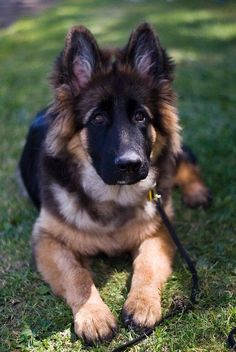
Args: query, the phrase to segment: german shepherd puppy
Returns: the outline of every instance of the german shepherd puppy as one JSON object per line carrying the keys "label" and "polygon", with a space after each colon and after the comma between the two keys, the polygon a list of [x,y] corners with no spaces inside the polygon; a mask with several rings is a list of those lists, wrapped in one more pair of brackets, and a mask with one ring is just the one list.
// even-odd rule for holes
{"label": "german shepherd puppy", "polygon": [[89,343],[111,339],[116,330],[116,319],[101,298],[90,273],[87,258],[101,252],[111,256],[130,251],[133,259],[133,274],[130,291],[123,309],[123,317],[126,325],[142,329],[152,327],[161,317],[160,291],[170,274],[175,248],[152,202],[148,198],[148,192],[156,186],[162,196],[164,207],[169,217],[172,217],[171,192],[174,185],[182,187],[184,200],[189,206],[204,205],[209,201],[209,192],[202,182],[199,170],[189,150],[181,147],[180,130],[174,92],[171,86],[173,79],[173,64],[160,44],[159,39],[149,24],[144,23],[134,30],[125,49],[113,51],[101,50],[90,32],[83,26],[73,27],[67,35],[64,49],[56,61],[52,77],[55,94],[53,103],[36,117],[30,129],[20,163],[21,174],[28,193],[40,212],[33,229],[32,244],[38,270],[56,295],[63,296],[73,311],[75,333]]}

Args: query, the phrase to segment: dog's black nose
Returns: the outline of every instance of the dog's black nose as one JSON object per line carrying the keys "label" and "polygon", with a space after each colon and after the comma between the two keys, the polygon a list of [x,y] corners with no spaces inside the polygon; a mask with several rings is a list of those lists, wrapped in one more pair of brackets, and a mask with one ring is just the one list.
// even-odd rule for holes
{"label": "dog's black nose", "polygon": [[125,154],[116,158],[115,163],[116,166],[119,171],[123,173],[132,173],[137,172],[140,170],[142,163],[142,162],[139,156],[135,153],[129,153]]}

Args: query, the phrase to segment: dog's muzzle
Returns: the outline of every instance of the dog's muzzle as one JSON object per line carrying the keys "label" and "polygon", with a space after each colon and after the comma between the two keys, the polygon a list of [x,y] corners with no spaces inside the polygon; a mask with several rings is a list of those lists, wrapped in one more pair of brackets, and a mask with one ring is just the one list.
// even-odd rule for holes
{"label": "dog's muzzle", "polygon": [[117,157],[115,160],[114,164],[116,177],[117,179],[116,183],[119,184],[133,184],[147,177],[148,172],[148,168],[145,162],[144,163],[138,154],[134,152],[130,152]]}

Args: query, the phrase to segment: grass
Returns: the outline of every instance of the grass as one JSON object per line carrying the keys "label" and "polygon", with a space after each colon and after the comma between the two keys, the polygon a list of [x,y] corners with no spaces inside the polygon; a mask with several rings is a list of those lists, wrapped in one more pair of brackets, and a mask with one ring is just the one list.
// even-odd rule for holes
{"label": "grass", "polygon": [[[38,16],[23,19],[6,29],[1,29],[0,54],[0,185],[1,189],[0,220],[0,351],[85,351],[86,347],[74,336],[71,312],[62,300],[53,296],[50,290],[42,281],[31,265],[30,232],[37,214],[32,205],[20,195],[14,174],[29,123],[33,115],[53,97],[46,78],[50,72],[54,58],[62,47],[66,31],[72,24],[80,23],[89,27],[96,36],[100,44],[124,45],[133,26],[144,20],[152,22],[160,34],[162,43],[177,62],[176,90],[179,96],[179,107],[185,141],[192,147],[199,156],[201,166],[207,183],[213,192],[214,201],[210,209],[194,211],[185,208],[181,203],[179,193],[175,193],[176,227],[191,255],[195,259],[201,280],[201,291],[196,309],[182,316],[173,319],[156,329],[155,334],[142,344],[131,351],[196,352],[212,351],[219,352],[227,351],[226,337],[231,327],[236,325],[236,220],[235,216],[236,208],[236,146],[235,142],[236,128],[235,108],[236,100],[235,90],[236,64],[236,5],[235,1],[193,0],[160,1],[150,0],[143,1],[105,0],[67,0]],[[132,268],[128,258],[112,261],[99,257],[95,262],[94,269],[97,274],[97,284],[104,299],[118,318],[127,293],[126,284]],[[177,258],[174,272],[163,294],[163,304],[166,311],[171,303],[173,295],[187,293],[189,276],[181,261]],[[122,327],[121,321],[119,333],[110,345],[102,345],[89,349],[95,352],[107,351],[134,335]]]}

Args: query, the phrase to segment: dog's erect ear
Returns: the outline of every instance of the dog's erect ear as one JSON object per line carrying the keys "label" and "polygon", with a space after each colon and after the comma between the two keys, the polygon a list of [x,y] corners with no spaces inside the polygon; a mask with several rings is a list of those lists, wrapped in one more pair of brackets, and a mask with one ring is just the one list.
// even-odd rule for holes
{"label": "dog's erect ear", "polygon": [[159,75],[168,74],[171,64],[163,49],[161,48],[159,39],[152,28],[148,23],[143,23],[136,28],[131,35],[127,46],[125,50],[126,54],[126,62],[138,71],[141,75],[146,76],[158,77]]}
{"label": "dog's erect ear", "polygon": [[69,74],[75,84],[80,88],[85,87],[90,80],[92,76],[99,68],[101,64],[101,59],[99,49],[97,44],[94,38],[90,32],[84,27],[80,26],[81,27],[73,27],[69,32],[66,39],[65,52],[65,58],[67,62]]}
{"label": "dog's erect ear", "polygon": [[71,28],[67,35],[64,49],[60,58],[59,59],[59,71],[63,71],[60,81],[56,83],[69,83],[77,91],[86,86],[91,79],[93,74],[101,68],[101,57],[99,49],[97,44],[94,38],[90,32],[85,27],[81,26],[77,26]]}

